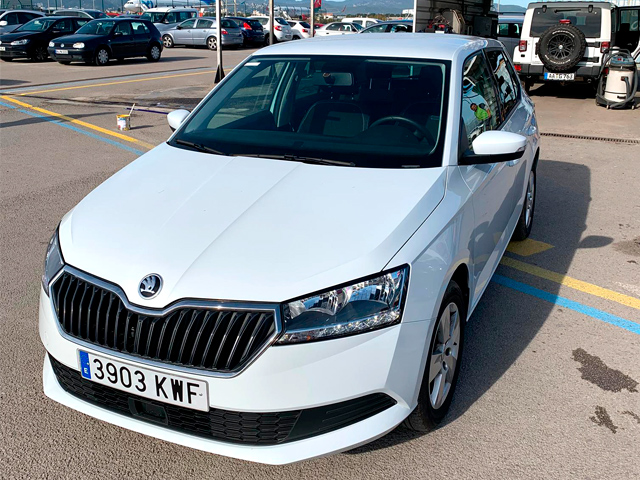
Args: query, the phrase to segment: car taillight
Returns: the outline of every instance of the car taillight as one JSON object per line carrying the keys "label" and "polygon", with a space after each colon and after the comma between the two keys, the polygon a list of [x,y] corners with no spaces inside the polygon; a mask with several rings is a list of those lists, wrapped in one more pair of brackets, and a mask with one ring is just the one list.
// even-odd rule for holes
{"label": "car taillight", "polygon": [[243,28],[247,30],[252,30],[251,26],[246,22],[243,23]]}
{"label": "car taillight", "polygon": [[221,30],[221,31],[223,35],[227,35],[228,33],[228,31],[224,29]]}
{"label": "car taillight", "polygon": [[603,70],[603,75],[605,75],[605,76],[609,74],[609,68],[607,67],[606,66]]}
{"label": "car taillight", "polygon": [[601,53],[605,53],[606,51],[610,49],[610,42],[601,42],[600,51]]}
{"label": "car taillight", "polygon": [[567,25],[571,24],[571,21],[567,19],[561,19],[559,22],[560,24]]}
{"label": "car taillight", "polygon": [[277,25],[273,28],[278,31],[282,31],[282,26],[278,25]]}
{"label": "car taillight", "polygon": [[514,64],[514,67],[516,72],[520,72],[522,70],[522,66],[519,64]]}
{"label": "car taillight", "polygon": [[309,30],[308,29],[304,29],[303,27],[302,32],[305,33],[309,33]]}
{"label": "car taillight", "polygon": [[522,52],[526,52],[527,50],[527,41],[525,40],[520,40],[519,43],[519,51]]}

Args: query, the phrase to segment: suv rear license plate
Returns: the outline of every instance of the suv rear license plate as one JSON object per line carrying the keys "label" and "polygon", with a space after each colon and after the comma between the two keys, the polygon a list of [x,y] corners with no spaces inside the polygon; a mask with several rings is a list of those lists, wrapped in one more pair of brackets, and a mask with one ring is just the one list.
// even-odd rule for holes
{"label": "suv rear license plate", "polygon": [[142,397],[191,409],[203,411],[209,411],[209,406],[206,382],[159,372],[138,366],[123,363],[80,350],[78,354],[82,378]]}
{"label": "suv rear license plate", "polygon": [[544,79],[547,80],[572,81],[576,80],[575,79],[575,73],[553,73],[545,72],[544,75]]}

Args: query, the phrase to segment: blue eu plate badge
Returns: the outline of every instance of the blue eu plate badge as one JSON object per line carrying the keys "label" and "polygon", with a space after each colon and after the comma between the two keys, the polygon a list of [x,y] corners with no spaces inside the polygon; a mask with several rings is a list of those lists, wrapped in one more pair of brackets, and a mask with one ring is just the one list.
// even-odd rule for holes
{"label": "blue eu plate badge", "polygon": [[83,351],[79,351],[80,364],[81,368],[81,373],[82,377],[89,379],[91,379],[91,373],[90,366],[89,357],[88,353]]}

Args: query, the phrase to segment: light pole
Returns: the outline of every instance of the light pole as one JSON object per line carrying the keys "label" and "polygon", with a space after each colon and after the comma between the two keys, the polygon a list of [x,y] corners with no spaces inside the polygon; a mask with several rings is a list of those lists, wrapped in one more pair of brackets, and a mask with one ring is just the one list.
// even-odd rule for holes
{"label": "light pole", "polygon": [[275,43],[274,40],[274,0],[269,0],[269,45],[273,45]]}
{"label": "light pole", "polygon": [[310,13],[309,17],[310,29],[310,35],[313,39],[314,35],[314,31],[315,29],[314,22],[314,0],[310,0]]}

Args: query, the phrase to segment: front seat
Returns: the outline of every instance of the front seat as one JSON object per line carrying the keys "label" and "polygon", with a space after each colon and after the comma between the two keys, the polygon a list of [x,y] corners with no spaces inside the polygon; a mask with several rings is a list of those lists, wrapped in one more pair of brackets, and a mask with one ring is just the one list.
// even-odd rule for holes
{"label": "front seat", "polygon": [[298,129],[298,133],[308,133],[320,135],[343,137],[352,137],[364,131],[368,126],[369,118],[357,104],[349,102],[341,102],[330,100],[321,100],[312,105],[302,120]]}

